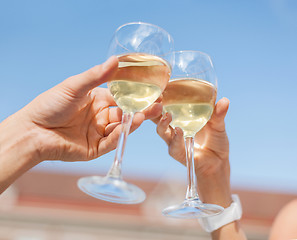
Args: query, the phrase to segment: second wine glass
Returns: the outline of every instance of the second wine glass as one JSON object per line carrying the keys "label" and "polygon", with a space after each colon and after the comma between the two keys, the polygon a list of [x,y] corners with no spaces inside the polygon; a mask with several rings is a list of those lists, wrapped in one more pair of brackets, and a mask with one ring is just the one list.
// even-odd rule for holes
{"label": "second wine glass", "polygon": [[188,185],[185,200],[180,204],[168,207],[162,211],[165,216],[180,218],[197,218],[206,217],[218,214],[223,211],[223,207],[217,205],[202,203],[199,198],[197,190],[197,182],[195,170],[194,153],[194,138],[197,132],[201,130],[211,117],[215,105],[217,90],[217,81],[212,62],[209,56],[204,53],[196,51],[181,51],[174,52],[175,62],[172,69],[172,77],[167,86],[163,94],[163,103],[165,112],[169,112],[172,116],[172,121],[170,124],[173,128],[178,127],[183,130],[186,154],[187,174]]}
{"label": "second wine glass", "polygon": [[108,83],[108,87],[117,105],[123,110],[122,121],[122,127],[116,151],[114,162],[108,173],[105,177],[93,176],[81,178],[78,182],[79,188],[86,193],[94,197],[104,200],[117,203],[130,204],[140,203],[144,200],[146,195],[141,189],[134,185],[126,182],[122,179],[121,166],[126,142],[132,122],[134,113],[143,111],[155,102],[159,97],[165,88],[169,80],[171,72],[171,65],[173,57],[170,53],[173,49],[173,42],[172,38],[166,31],[159,27],[148,23],[136,22],[125,24],[117,29],[112,39],[109,49],[108,56],[117,55],[119,62],[118,71]]}

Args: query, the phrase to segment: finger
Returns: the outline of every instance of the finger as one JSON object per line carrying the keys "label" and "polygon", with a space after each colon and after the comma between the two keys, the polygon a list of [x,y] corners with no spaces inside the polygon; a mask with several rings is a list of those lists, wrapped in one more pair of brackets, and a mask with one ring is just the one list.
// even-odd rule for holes
{"label": "finger", "polygon": [[198,146],[204,146],[202,145],[206,142],[205,141],[207,134],[207,130],[208,130],[206,126],[204,127],[198,132],[196,134],[194,140],[195,138],[195,145]]}
{"label": "finger", "polygon": [[145,116],[144,114],[139,112],[140,113],[137,113],[134,115],[130,130],[130,133],[134,132],[143,122],[145,120]]}
{"label": "finger", "polygon": [[[156,124],[158,124],[162,116],[162,111],[160,114],[155,117],[150,117],[149,119]],[[162,109],[163,111],[162,98],[163,100],[163,95],[161,94],[157,100],[154,102],[157,103],[161,104]]]}
{"label": "finger", "polygon": [[210,120],[209,121],[209,125],[215,130],[220,132],[225,131],[225,125],[224,120],[228,110],[230,101],[226,98],[223,98],[219,100],[216,105],[212,116]]}
{"label": "finger", "polygon": [[210,150],[214,152],[222,159],[228,159],[229,153],[229,143],[227,135],[225,129],[225,124],[224,119],[227,113],[229,105],[229,100],[226,98],[222,98],[224,99],[219,100],[215,108],[213,115],[211,119],[204,128],[200,135],[199,132],[195,138],[195,142],[199,143],[202,148]]}
{"label": "finger", "polygon": [[99,156],[100,156],[109,152],[115,149],[117,145],[118,139],[120,135],[121,131],[121,124],[120,124],[116,126],[115,127],[107,136],[102,138],[99,142],[98,149]]}
{"label": "finger", "polygon": [[109,123],[120,122],[121,122],[122,116],[122,110],[118,107],[112,107],[114,108],[109,108]]}
{"label": "finger", "polygon": [[121,122],[115,122],[108,124],[105,128],[104,136],[106,137],[106,136],[110,135],[112,131],[114,131],[115,128],[121,124]]}
{"label": "finger", "polygon": [[143,113],[145,117],[146,121],[148,119],[155,119],[159,117],[161,117],[162,113],[162,110],[163,108],[161,103],[155,103],[157,102],[153,103],[150,107],[143,111]]}
{"label": "finger", "polygon": [[[110,119],[109,124],[105,127],[105,131],[104,136],[108,136],[117,126],[121,124],[122,115],[122,111],[118,108],[111,108],[113,109],[109,109]],[[144,115],[141,113],[136,113],[134,117],[133,118],[130,129],[130,132],[128,133],[131,133],[137,129],[143,122],[145,119],[144,120]]]}
{"label": "finger", "polygon": [[85,95],[91,90],[96,87],[106,82],[111,79],[112,79],[112,77],[116,72],[118,68],[118,61],[117,57],[113,56],[112,56],[104,63],[100,65],[95,66],[84,72],[80,74],[71,77],[62,82],[61,85],[68,91],[70,95],[72,95],[76,97],[81,97]]}
{"label": "finger", "polygon": [[[96,130],[97,134],[101,135],[102,136],[107,136],[117,125],[121,123],[122,115],[122,111],[117,107],[110,108],[106,107],[103,109],[102,109],[96,114],[95,119]],[[98,111],[97,109],[96,107],[96,111]]]}
{"label": "finger", "polygon": [[113,107],[115,108],[106,108],[100,112],[102,113],[96,116],[96,122],[97,130],[98,134],[103,134],[101,135],[107,136],[121,123],[122,115],[122,110],[117,107]]}
{"label": "finger", "polygon": [[156,124],[158,124],[162,117],[162,115],[161,115],[156,118],[155,118],[149,119]]}
{"label": "finger", "polygon": [[175,131],[175,133],[169,145],[169,149],[168,149],[170,157],[171,156],[183,164],[185,164],[186,160],[185,162],[186,156],[184,139],[183,134],[182,128],[176,127],[174,133]]}
{"label": "finger", "polygon": [[157,132],[160,137],[165,141],[167,145],[169,145],[171,141],[175,134],[173,129],[169,125],[172,120],[172,118],[171,114],[167,113],[165,113],[162,117],[157,125]]}
{"label": "finger", "polygon": [[[114,123],[110,124],[109,125],[106,129],[105,136],[104,138],[100,140],[99,147],[98,151],[102,154],[100,155],[107,153],[112,150],[116,148],[117,142],[122,130],[122,126],[119,121],[118,123]],[[142,123],[145,119],[144,118],[144,114],[138,113],[133,117],[132,124],[131,123],[130,133],[131,133],[137,129]]]}
{"label": "finger", "polygon": [[102,106],[116,106],[116,103],[109,90],[110,89],[105,88],[101,88],[97,87],[98,88],[94,88],[91,93],[91,98],[94,99],[94,107],[99,109]]}

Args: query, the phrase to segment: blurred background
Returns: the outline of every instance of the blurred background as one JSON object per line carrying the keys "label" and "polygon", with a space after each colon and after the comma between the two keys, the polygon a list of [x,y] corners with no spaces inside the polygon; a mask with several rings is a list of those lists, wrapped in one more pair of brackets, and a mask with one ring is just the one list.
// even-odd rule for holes
{"label": "blurred background", "polygon": [[[181,1],[101,0],[46,0],[8,1],[0,0],[0,121],[17,111],[41,93],[59,83],[66,78],[105,61],[109,42],[115,29],[126,22],[139,21],[153,23],[167,30],[174,38],[176,50],[198,50],[208,53],[212,58],[217,72],[219,84],[218,97],[228,97],[231,102],[226,121],[230,142],[231,182],[233,190],[241,195],[244,208],[243,224],[251,239],[265,239],[275,215],[282,205],[297,196],[297,154],[296,150],[297,116],[295,95],[297,90],[297,0],[206,1],[186,0]],[[44,162],[27,173],[0,197],[0,240],[95,239],[173,239],[209,239],[208,235],[201,231],[196,221],[166,219],[159,214],[163,207],[180,200],[184,197],[186,168],[169,157],[165,143],[157,136],[154,123],[147,121],[135,132],[129,136],[123,163],[123,176],[144,188],[149,197],[142,205],[126,206],[105,203],[85,195],[76,188],[76,181],[81,176],[98,174],[105,175],[113,161],[114,151],[90,162],[65,163],[61,162]]]}

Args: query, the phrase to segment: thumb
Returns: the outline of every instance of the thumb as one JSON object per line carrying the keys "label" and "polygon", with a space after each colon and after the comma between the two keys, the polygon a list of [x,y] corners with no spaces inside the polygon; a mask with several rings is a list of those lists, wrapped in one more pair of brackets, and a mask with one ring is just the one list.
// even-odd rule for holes
{"label": "thumb", "polygon": [[104,63],[100,65],[97,65],[80,74],[70,77],[61,83],[65,89],[66,88],[73,95],[77,97],[80,97],[86,95],[89,91],[98,86],[106,82],[111,79],[116,72],[118,68],[118,58],[114,56],[112,56]]}
{"label": "thumb", "polygon": [[[211,118],[207,124],[205,129],[201,129],[203,130],[197,134],[198,139],[198,143],[205,146],[210,150],[216,153],[220,158],[224,159],[228,159],[229,153],[229,143],[227,135],[225,129],[225,124],[224,120],[228,110],[230,101],[226,98],[221,98],[217,103],[214,110],[213,114]],[[202,144],[199,143],[199,136],[204,133],[205,135],[205,139],[204,140],[202,136]]]}
{"label": "thumb", "polygon": [[209,123],[213,129],[218,131],[220,132],[225,131],[225,125],[224,120],[228,110],[230,102],[229,99],[228,99],[224,97],[218,101],[216,105],[212,116],[210,120],[209,119]]}

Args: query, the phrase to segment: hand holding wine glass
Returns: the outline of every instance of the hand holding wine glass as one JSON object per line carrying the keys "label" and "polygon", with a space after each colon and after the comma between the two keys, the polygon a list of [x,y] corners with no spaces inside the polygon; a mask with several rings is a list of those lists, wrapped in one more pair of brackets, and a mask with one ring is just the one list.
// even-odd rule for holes
{"label": "hand holding wine glass", "polygon": [[[196,218],[214,215],[220,213],[223,209],[222,207],[214,204],[209,204],[202,203],[198,196],[196,178],[194,155],[194,137],[207,123],[211,117],[214,109],[217,91],[216,82],[216,78],[211,60],[208,55],[195,51],[181,51],[173,53],[175,56],[175,63],[173,66],[172,78],[168,84],[163,94],[163,101],[164,111],[171,114],[165,114],[158,126],[157,130],[159,134],[170,146],[169,151],[176,158],[183,162],[186,158],[188,186],[185,201],[181,204],[169,207],[163,211],[163,215],[181,218]],[[185,145],[185,151],[180,151],[180,146]],[[201,151],[195,152],[197,159]],[[182,142],[182,135],[184,139],[184,144]],[[170,122],[171,127],[167,127]],[[204,146],[200,145],[201,150]],[[211,158],[211,154],[207,157]],[[175,133],[173,130],[175,127]]]}
{"label": "hand holding wine glass", "polygon": [[[80,161],[87,161],[98,157],[116,148],[116,142],[120,134],[121,124],[121,110],[117,107],[108,89],[97,87],[112,78],[118,68],[118,59],[112,56],[108,61],[101,65],[97,65],[82,73],[68,78],[59,84],[42,93],[31,102],[23,108],[0,123],[0,170],[0,193],[4,191],[11,183],[25,172],[37,164],[45,160]],[[159,116],[162,110],[160,103],[156,103],[141,113],[137,113],[134,118],[132,124],[131,131],[134,131],[146,119]]]}
{"label": "hand holding wine glass", "polygon": [[[224,119],[227,113],[229,105],[229,100],[226,98],[222,98],[217,102],[211,118],[201,131],[198,132],[195,136],[194,153],[195,169],[197,180],[198,194],[202,202],[216,204],[226,208],[231,204],[230,175],[229,152],[229,143],[225,128]],[[179,128],[174,129],[169,125],[172,119],[171,115],[167,113],[160,119],[153,121],[157,123],[157,132],[162,139],[167,143],[170,156],[184,165],[186,165],[186,153],[184,145],[183,131]]]}
{"label": "hand holding wine glass", "polygon": [[122,119],[122,128],[116,151],[114,162],[108,173],[105,177],[93,176],[81,178],[78,182],[79,188],[86,193],[94,197],[107,201],[126,204],[141,203],[145,198],[145,193],[135,185],[125,182],[122,178],[121,168],[123,156],[127,138],[131,125],[135,113],[143,111],[153,104],[159,97],[169,81],[171,70],[170,64],[172,62],[168,53],[172,51],[173,43],[171,36],[166,31],[155,25],[138,22],[123,25],[117,29],[112,39],[109,49],[109,55],[115,55],[118,57],[119,67],[113,78],[108,81],[108,87],[116,103],[123,110]]}
{"label": "hand holding wine glass", "polygon": [[[229,143],[225,128],[225,124],[224,120],[228,110],[229,104],[229,100],[226,98],[222,98],[217,102],[211,118],[201,131],[198,132],[195,137],[195,152],[194,156],[198,187],[199,198],[205,203],[217,204],[225,208],[229,207],[232,202],[231,196],[230,181],[229,147]],[[159,125],[157,125],[157,131],[161,138],[167,143],[169,154],[175,159],[185,165],[186,165],[186,154],[185,152],[183,134],[182,130],[178,128],[175,130],[169,125],[173,117],[169,114],[164,114],[162,118],[154,119],[152,120]],[[240,227],[239,221],[235,221],[226,225],[211,233],[212,239],[229,239],[233,237],[235,239],[246,239],[244,232]]]}

